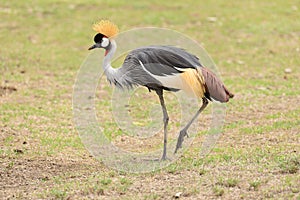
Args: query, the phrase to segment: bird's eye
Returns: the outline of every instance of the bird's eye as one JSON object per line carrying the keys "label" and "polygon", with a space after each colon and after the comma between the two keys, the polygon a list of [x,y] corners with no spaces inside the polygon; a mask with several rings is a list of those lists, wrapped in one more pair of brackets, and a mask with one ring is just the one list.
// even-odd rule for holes
{"label": "bird's eye", "polygon": [[108,47],[108,46],[110,42],[108,38],[104,37],[103,37],[101,42],[101,46],[104,48]]}

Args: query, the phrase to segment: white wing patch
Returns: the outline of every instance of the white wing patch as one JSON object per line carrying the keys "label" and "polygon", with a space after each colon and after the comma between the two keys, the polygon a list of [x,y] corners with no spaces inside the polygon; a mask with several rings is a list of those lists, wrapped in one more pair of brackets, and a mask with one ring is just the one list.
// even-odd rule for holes
{"label": "white wing patch", "polygon": [[[182,79],[179,73],[178,74],[168,75],[161,76],[155,75],[148,71],[145,67],[143,63],[139,60],[139,62],[141,65],[144,71],[145,71],[151,76],[161,82],[164,87],[172,88],[177,89],[183,89],[184,87]],[[181,68],[180,70],[182,71]]]}
{"label": "white wing patch", "polygon": [[189,70],[191,68],[183,68],[173,67],[177,70],[183,72]]}

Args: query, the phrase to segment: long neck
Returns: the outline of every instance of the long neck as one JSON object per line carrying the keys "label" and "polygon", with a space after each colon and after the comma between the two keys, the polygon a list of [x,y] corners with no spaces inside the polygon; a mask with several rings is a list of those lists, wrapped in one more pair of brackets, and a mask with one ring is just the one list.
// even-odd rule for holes
{"label": "long neck", "polygon": [[106,54],[103,61],[103,69],[106,75],[108,80],[114,79],[113,78],[116,72],[116,69],[112,68],[111,63],[111,61],[115,52],[116,52],[117,47],[116,42],[112,39],[110,40],[111,44],[110,48]]}

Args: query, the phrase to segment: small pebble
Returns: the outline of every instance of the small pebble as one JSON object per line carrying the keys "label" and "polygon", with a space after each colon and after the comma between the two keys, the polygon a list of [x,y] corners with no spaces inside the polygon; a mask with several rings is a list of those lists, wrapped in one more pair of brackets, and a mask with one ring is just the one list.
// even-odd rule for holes
{"label": "small pebble", "polygon": [[175,198],[179,198],[181,196],[182,192],[178,192],[175,194]]}
{"label": "small pebble", "polygon": [[245,62],[241,60],[238,60],[236,61],[239,65],[243,65]]}
{"label": "small pebble", "polygon": [[291,68],[287,68],[283,71],[285,71],[285,73],[291,73],[292,71],[292,69]]}
{"label": "small pebble", "polygon": [[207,17],[207,20],[210,22],[216,22],[217,20],[217,18],[215,17]]}
{"label": "small pebble", "polygon": [[262,86],[260,87],[259,87],[256,89],[263,90],[267,90],[267,88]]}

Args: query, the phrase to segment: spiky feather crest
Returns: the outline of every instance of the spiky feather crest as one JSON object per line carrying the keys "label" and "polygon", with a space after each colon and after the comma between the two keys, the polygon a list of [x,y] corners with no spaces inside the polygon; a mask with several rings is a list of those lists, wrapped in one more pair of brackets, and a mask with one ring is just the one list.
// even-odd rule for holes
{"label": "spiky feather crest", "polygon": [[117,35],[119,31],[117,26],[115,24],[108,20],[100,20],[100,21],[96,23],[93,25],[93,29],[99,33],[103,34],[104,35],[109,38],[113,37]]}

